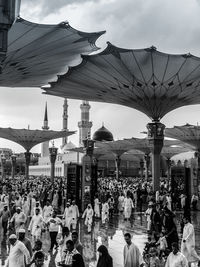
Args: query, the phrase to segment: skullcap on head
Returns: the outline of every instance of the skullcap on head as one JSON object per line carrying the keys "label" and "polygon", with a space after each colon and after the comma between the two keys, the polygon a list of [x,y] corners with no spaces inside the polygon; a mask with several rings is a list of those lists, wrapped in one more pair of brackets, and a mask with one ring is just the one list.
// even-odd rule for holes
{"label": "skullcap on head", "polygon": [[26,232],[25,229],[22,228],[21,230],[20,228],[18,232],[21,233],[25,233]]}
{"label": "skullcap on head", "polygon": [[9,237],[9,239],[17,239],[17,236],[15,234],[11,234]]}

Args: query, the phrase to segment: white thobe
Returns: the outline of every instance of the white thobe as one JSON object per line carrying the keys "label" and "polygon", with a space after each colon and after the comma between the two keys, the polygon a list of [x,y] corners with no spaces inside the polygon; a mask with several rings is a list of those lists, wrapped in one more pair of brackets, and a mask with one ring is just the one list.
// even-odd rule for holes
{"label": "white thobe", "polygon": [[46,224],[47,222],[51,216],[53,212],[53,208],[50,204],[49,206],[45,205],[43,209],[43,217]]}
{"label": "white thobe", "polygon": [[124,267],[140,267],[140,266],[143,262],[142,256],[138,248],[135,244],[131,243],[131,246],[125,245],[123,253],[124,259]]}
{"label": "white thobe", "polygon": [[150,231],[151,229],[151,218],[152,208],[148,208],[145,212],[145,214],[147,221],[147,231]]}
{"label": "white thobe", "polygon": [[17,211],[13,216],[11,220],[13,222],[14,220],[15,224],[15,228],[16,234],[18,233],[19,229],[24,228],[24,223],[25,225],[26,219],[27,219],[25,214],[23,213],[25,212],[20,212],[18,215]]}
{"label": "white thobe", "polygon": [[[192,224],[188,222],[189,223],[185,224],[183,231],[182,241],[181,244],[181,253],[187,258],[188,262],[193,262],[200,261],[200,257],[197,254],[195,250],[195,235],[194,228]],[[187,242],[183,242],[184,239]]]}
{"label": "white thobe", "polygon": [[42,215],[38,214],[39,215],[33,215],[32,219],[31,220],[29,225],[28,230],[31,231],[32,236],[36,237],[34,238],[39,238],[41,237],[41,233],[44,223],[44,221]]}
{"label": "white thobe", "polygon": [[72,205],[71,207],[72,213],[72,217],[71,222],[73,230],[74,229],[76,229],[77,220],[79,216],[79,210],[77,205]]}
{"label": "white thobe", "polygon": [[64,223],[63,222],[64,227],[68,227],[70,230],[70,227],[72,219],[72,212],[71,205],[70,207],[66,207],[64,213],[63,217]]}
{"label": "white thobe", "polygon": [[106,202],[102,204],[102,223],[103,223],[107,222],[105,221],[109,219],[109,206],[107,202]]}
{"label": "white thobe", "polygon": [[181,252],[177,252],[177,254],[175,254],[172,252],[171,252],[168,257],[166,262],[165,267],[188,267],[188,262],[186,258]]}
{"label": "white thobe", "polygon": [[100,203],[98,198],[95,198],[94,203],[94,212],[96,217],[99,218],[100,216]]}
{"label": "white thobe", "polygon": [[23,202],[22,206],[22,210],[26,216],[27,217],[28,217],[30,210],[30,204],[28,200],[27,200]]}
{"label": "white thobe", "polygon": [[85,224],[88,228],[88,232],[91,232],[91,229],[93,218],[94,213],[92,208],[88,209],[89,208],[86,208],[82,216],[83,219],[85,216]]}
{"label": "white thobe", "polygon": [[124,215],[126,219],[129,219],[131,215],[132,211],[132,208],[134,208],[133,202],[131,198],[125,198],[124,201]]}
{"label": "white thobe", "polygon": [[30,256],[29,252],[26,247],[21,241],[17,240],[15,244],[10,246],[10,251],[7,264],[6,267],[25,267],[26,265],[26,264],[30,263]]}

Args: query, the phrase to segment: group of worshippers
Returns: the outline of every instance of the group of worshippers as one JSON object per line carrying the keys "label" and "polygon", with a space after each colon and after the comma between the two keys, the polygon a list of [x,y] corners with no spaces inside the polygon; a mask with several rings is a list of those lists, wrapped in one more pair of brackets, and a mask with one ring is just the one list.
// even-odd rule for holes
{"label": "group of worshippers", "polygon": [[[9,240],[10,248],[8,259],[5,267],[26,267],[30,266],[35,267],[44,267],[51,266],[49,262],[48,263],[48,258],[42,247],[42,241],[36,239],[33,249],[32,248],[31,243],[29,239],[25,237],[25,230],[20,228],[18,235],[12,234],[9,236]],[[85,266],[82,254],[82,246],[78,239],[78,232],[73,232],[71,237],[64,243],[60,252],[60,261],[56,263],[58,266],[69,267],[83,267]]]}
{"label": "group of worshippers", "polygon": [[155,266],[150,264],[150,261],[152,253],[156,255],[156,266],[165,266],[167,267],[180,266],[176,263],[176,262],[182,259],[184,263],[183,262],[181,266],[191,266],[191,264],[198,264],[200,261],[200,256],[197,255],[195,248],[195,233],[193,224],[190,221],[190,216],[186,213],[181,220],[182,224],[183,223],[181,232],[182,236],[180,251],[178,251],[179,237],[177,229],[177,222],[175,214],[166,206],[161,209],[160,206],[152,201],[150,201],[148,209],[145,212],[145,214],[147,221],[148,243],[147,241],[143,254],[144,258],[149,264],[149,266]]}

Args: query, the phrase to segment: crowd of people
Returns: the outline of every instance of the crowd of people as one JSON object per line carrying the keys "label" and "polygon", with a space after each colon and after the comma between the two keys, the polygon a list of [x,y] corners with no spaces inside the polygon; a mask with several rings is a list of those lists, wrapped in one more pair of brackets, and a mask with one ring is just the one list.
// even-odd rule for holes
{"label": "crowd of people", "polygon": [[[117,180],[112,177],[98,178],[98,191],[95,196],[94,200],[87,204],[86,209],[81,213],[77,204],[74,199],[68,199],[67,188],[64,179],[59,178],[55,180],[53,185],[47,177],[30,178],[27,182],[24,177],[18,177],[14,180],[8,179],[1,183],[0,192],[0,214],[3,236],[9,240],[9,255],[7,263],[7,267],[42,266],[46,266],[47,255],[43,250],[42,235],[49,235],[49,255],[55,250],[59,250],[59,257],[58,266],[76,266],[83,267],[84,263],[83,247],[79,240],[77,225],[79,218],[83,219],[88,233],[91,233],[94,220],[100,220],[102,225],[108,225],[110,220],[115,216],[123,216],[124,221],[132,220],[136,212],[143,213],[146,219],[148,241],[145,246],[143,253],[140,252],[136,244],[132,243],[130,233],[125,233],[124,237],[126,244],[123,251],[124,263],[124,267],[133,267],[137,266],[158,267],[167,266],[165,267],[191,266],[198,263],[200,259],[195,250],[195,235],[194,228],[190,220],[190,209],[196,210],[198,202],[198,195],[193,194],[191,201],[183,192],[179,195],[171,191],[170,184],[165,180],[161,181],[160,191],[153,192],[151,182],[136,178],[121,178]],[[113,267],[113,261],[105,245],[101,245],[98,249],[99,255],[97,267]],[[181,213],[179,222],[176,216],[177,210]],[[31,241],[27,237],[27,230],[31,236]]]}

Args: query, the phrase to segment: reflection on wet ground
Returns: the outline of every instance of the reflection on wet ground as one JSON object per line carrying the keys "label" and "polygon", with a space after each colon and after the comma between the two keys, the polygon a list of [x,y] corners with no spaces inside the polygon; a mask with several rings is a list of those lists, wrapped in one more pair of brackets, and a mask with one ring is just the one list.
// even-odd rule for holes
{"label": "reflection on wet ground", "polygon": [[[88,234],[86,229],[83,224],[82,220],[78,223],[78,228],[80,239],[84,249],[83,250],[84,258],[86,267],[92,267],[96,266],[96,262],[98,257],[97,252],[97,248],[102,244],[108,247],[110,253],[113,258],[113,266],[118,267],[123,267],[123,248],[125,244],[123,236],[124,232],[130,232],[133,237],[133,241],[139,248],[142,253],[144,246],[147,239],[146,222],[145,218],[143,214],[134,214],[131,219],[131,221],[124,221],[123,216],[119,215],[114,216],[107,225],[102,225],[101,221],[95,221],[94,224],[92,233]],[[196,248],[199,255],[200,253],[200,212],[192,213],[192,222],[194,223],[196,236]],[[5,266],[8,254],[8,247],[7,240],[2,238],[2,232],[1,230],[0,239],[1,243],[0,250],[0,266]],[[59,250],[54,252],[50,255],[49,253],[48,260],[48,266],[53,267],[57,265],[56,263],[60,261],[60,255]],[[49,233],[47,232],[42,235],[43,248],[48,255],[49,245],[50,247]],[[179,214],[177,214],[177,223],[179,220]],[[180,227],[178,226],[179,234],[180,232]]]}

